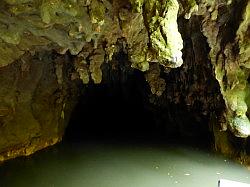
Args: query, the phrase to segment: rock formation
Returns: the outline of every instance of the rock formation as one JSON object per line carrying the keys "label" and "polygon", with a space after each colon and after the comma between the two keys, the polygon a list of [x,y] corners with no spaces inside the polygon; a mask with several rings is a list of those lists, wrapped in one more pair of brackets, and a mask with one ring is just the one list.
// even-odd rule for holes
{"label": "rock formation", "polygon": [[249,28],[250,16],[250,2],[246,0],[223,0],[217,1],[197,0],[51,0],[3,0],[0,5],[0,84],[0,161],[22,155],[27,155],[61,140],[71,112],[81,91],[81,84],[101,84],[105,73],[105,64],[111,64],[117,54],[122,53],[126,55],[128,59],[124,68],[134,68],[143,72],[151,91],[147,96],[148,100],[160,114],[159,119],[164,122],[164,116],[177,116],[187,112],[188,116],[183,115],[196,123],[193,125],[185,124],[179,120],[174,120],[177,124],[173,126],[173,131],[179,131],[182,135],[193,136],[195,129],[210,131],[214,136],[214,146],[216,150],[249,164],[248,154],[250,129],[249,114],[250,98],[249,94],[250,42]]}

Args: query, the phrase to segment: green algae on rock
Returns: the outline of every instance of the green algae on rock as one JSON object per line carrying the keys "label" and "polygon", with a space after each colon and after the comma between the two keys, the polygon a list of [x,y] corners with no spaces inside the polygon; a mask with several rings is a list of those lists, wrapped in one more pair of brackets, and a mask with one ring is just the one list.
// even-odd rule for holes
{"label": "green algae on rock", "polygon": [[156,0],[148,0],[142,1],[134,0],[136,1],[131,1],[136,10],[143,13],[144,17],[144,21],[149,33],[149,39],[152,49],[151,49],[155,55],[152,55],[157,59],[151,59],[149,55],[149,61],[157,60],[162,65],[165,67],[169,67],[174,68],[181,66],[183,62],[182,57],[182,53],[181,51],[183,47],[183,42],[180,34],[178,30],[177,19],[178,12],[179,8],[178,0],[165,0],[161,2]]}
{"label": "green algae on rock", "polygon": [[[234,2],[234,6],[242,7],[242,14],[238,16],[239,20],[235,20],[235,23],[229,22],[230,17],[232,20],[232,12],[228,12],[233,5],[225,1],[219,5],[214,2],[213,8],[210,8],[210,12],[218,11],[218,9],[224,6],[224,15],[220,14],[215,17],[211,14],[206,17],[203,24],[203,33],[207,38],[211,49],[210,54],[211,61],[215,68],[215,75],[220,85],[222,94],[227,108],[226,116],[230,130],[237,136],[245,138],[250,135],[250,123],[247,114],[249,106],[246,102],[249,90],[249,85],[248,81],[249,73],[248,64],[250,63],[248,49],[249,51],[249,35],[247,34],[249,25],[249,1],[244,8],[236,2]],[[225,36],[218,34],[221,32],[232,35],[235,34],[235,38],[233,40]],[[239,53],[234,52],[237,47],[239,49]],[[239,28],[236,25],[239,21]],[[233,32],[232,28],[236,28]]]}

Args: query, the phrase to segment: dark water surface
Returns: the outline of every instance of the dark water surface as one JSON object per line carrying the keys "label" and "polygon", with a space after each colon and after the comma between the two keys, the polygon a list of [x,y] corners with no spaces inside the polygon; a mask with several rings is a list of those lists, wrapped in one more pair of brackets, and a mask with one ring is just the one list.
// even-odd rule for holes
{"label": "dark water surface", "polygon": [[186,146],[175,144],[164,144],[145,142],[141,143],[118,141],[87,141],[84,143],[61,143],[49,149],[36,153],[30,157],[14,159],[5,163],[0,166],[0,187],[217,187],[217,180],[221,178],[250,183],[250,171],[240,165],[225,158],[192,146]]}

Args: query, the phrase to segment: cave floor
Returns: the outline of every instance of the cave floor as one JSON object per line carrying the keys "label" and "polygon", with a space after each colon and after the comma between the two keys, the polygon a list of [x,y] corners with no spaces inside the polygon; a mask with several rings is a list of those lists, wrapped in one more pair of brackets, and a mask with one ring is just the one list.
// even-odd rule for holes
{"label": "cave floor", "polygon": [[55,146],[39,152],[29,157],[11,160],[6,162],[0,166],[0,187],[25,187],[29,186],[36,187],[164,187],[169,186],[173,187],[177,186],[184,187],[216,187],[219,179],[228,179],[248,183],[250,183],[250,177],[249,172],[246,168],[223,157],[214,154],[203,148],[199,148],[195,146],[183,145],[176,143],[167,144],[165,143],[141,141],[134,142],[105,140],[105,141],[98,140],[94,141],[89,140],[84,142],[63,142]]}

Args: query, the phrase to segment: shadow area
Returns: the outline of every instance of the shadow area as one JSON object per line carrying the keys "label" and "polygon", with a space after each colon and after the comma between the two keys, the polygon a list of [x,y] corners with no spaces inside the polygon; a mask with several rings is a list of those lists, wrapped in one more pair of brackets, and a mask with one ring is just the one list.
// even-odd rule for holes
{"label": "shadow area", "polygon": [[[129,77],[132,79],[121,84],[101,84],[97,85],[93,84],[88,85],[84,90],[83,96],[80,99],[71,116],[71,118],[65,133],[64,141],[73,141],[100,140],[109,140],[140,141],[161,139],[164,135],[163,130],[160,125],[156,125],[154,121],[154,113],[147,108],[144,93],[145,90],[138,85],[137,81],[132,80],[140,80],[140,75],[133,75],[136,77]],[[145,79],[142,76],[141,79]]]}

